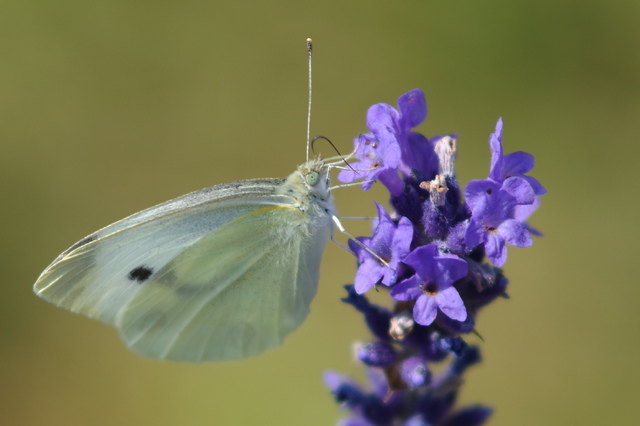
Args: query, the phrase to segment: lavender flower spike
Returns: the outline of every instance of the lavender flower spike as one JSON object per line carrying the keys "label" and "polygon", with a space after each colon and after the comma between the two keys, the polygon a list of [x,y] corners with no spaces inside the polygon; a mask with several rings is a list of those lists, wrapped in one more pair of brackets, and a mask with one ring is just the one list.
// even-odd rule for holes
{"label": "lavender flower spike", "polygon": [[[341,300],[361,313],[372,335],[371,340],[354,344],[355,360],[365,366],[370,387],[361,386],[346,376],[331,372],[325,373],[325,382],[336,401],[351,414],[337,423],[341,426],[481,426],[491,416],[492,408],[477,404],[457,409],[456,402],[465,370],[481,361],[480,348],[467,343],[463,337],[474,331],[478,312],[497,299],[506,297],[508,281],[500,268],[506,262],[506,244],[524,247],[532,244],[531,234],[541,234],[524,222],[540,204],[540,196],[547,191],[535,178],[525,175],[534,167],[533,155],[521,152],[504,155],[502,149],[502,119],[498,121],[495,132],[490,136],[491,168],[487,179],[471,181],[464,190],[465,201],[455,175],[455,160],[459,147],[456,134],[429,138],[412,130],[426,118],[427,108],[423,92],[416,88],[398,97],[398,110],[387,104],[376,104],[367,111],[367,125],[370,132],[355,139],[358,162],[352,165],[359,171],[344,170],[338,178],[348,183],[364,177],[363,189],[368,189],[374,179],[380,180],[390,192],[391,215],[376,202],[379,218],[371,237],[357,237],[360,241],[387,262],[391,267],[384,266],[376,257],[352,242],[350,246],[357,258],[358,268],[353,285],[345,285],[348,295]],[[375,286],[378,293],[389,291],[390,307],[372,303],[364,293]],[[436,363],[445,364],[434,369]]]}

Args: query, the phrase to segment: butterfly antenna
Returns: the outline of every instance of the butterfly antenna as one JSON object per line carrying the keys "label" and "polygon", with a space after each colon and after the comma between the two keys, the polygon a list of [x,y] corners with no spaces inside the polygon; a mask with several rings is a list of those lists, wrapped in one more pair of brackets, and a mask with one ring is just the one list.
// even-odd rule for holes
{"label": "butterfly antenna", "polygon": [[311,116],[312,94],[312,39],[307,38],[306,42],[307,46],[308,58],[308,114],[307,119],[306,152],[306,160],[309,161],[310,145],[310,124]]}

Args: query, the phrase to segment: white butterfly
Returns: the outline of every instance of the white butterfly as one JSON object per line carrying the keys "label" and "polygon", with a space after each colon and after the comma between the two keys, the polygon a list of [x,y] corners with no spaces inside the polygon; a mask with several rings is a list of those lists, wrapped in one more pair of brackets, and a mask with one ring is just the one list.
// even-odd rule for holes
{"label": "white butterfly", "polygon": [[332,219],[336,214],[329,188],[329,165],[318,159],[305,162],[286,179],[262,179],[241,181],[220,185],[194,192],[137,213],[108,226],[86,237],[61,254],[40,276],[33,287],[37,295],[59,306],[91,317],[116,327],[127,346],[142,355],[153,358],[195,362],[229,360],[255,355],[280,345],[285,337],[299,326],[309,313],[309,306],[316,292],[323,249],[333,228]]}

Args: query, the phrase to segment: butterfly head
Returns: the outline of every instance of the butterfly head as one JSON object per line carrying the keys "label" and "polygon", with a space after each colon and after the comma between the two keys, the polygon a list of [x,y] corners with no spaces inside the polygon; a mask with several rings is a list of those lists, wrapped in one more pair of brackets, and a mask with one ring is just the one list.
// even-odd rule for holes
{"label": "butterfly head", "polygon": [[306,162],[300,165],[297,170],[288,177],[280,190],[281,192],[299,199],[303,199],[308,200],[314,198],[323,201],[329,201],[331,197],[329,189],[330,181],[329,168],[323,161],[318,158]]}
{"label": "butterfly head", "polygon": [[319,158],[317,158],[306,162],[299,166],[297,171],[306,190],[309,194],[323,200],[328,200],[330,197],[330,190],[329,192],[330,181],[329,168],[325,162]]}

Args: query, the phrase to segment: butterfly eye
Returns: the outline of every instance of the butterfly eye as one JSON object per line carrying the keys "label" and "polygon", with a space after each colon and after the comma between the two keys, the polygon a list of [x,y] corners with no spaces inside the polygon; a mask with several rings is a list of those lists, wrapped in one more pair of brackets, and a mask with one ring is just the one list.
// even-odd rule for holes
{"label": "butterfly eye", "polygon": [[313,171],[313,172],[308,173],[305,178],[308,184],[312,187],[318,184],[319,176],[318,172]]}

